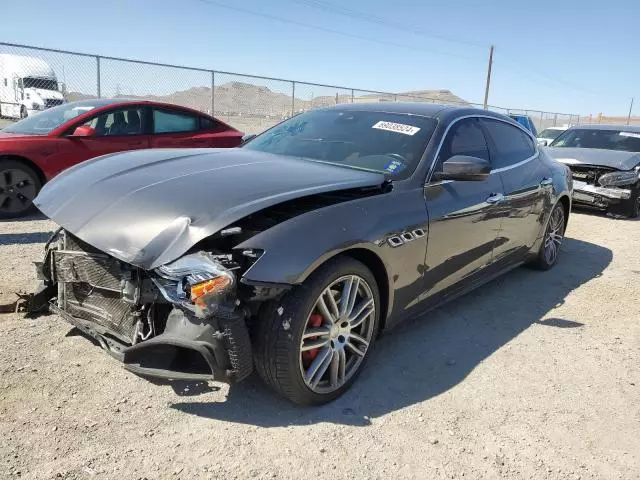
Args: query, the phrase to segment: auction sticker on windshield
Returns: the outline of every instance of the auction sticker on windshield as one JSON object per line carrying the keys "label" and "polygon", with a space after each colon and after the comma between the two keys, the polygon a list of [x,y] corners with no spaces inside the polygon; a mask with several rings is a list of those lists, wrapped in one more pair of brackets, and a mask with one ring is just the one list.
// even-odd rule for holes
{"label": "auction sticker on windshield", "polygon": [[394,132],[412,136],[413,135],[420,131],[420,128],[414,126],[403,124],[385,121],[380,121],[372,126],[372,128]]}

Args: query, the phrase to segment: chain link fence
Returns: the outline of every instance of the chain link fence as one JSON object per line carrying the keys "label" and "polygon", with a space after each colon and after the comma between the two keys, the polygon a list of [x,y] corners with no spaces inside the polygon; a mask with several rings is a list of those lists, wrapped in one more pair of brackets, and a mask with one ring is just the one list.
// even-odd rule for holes
{"label": "chain link fence", "polygon": [[[417,102],[473,106],[483,108],[482,104],[467,102],[457,97],[447,90],[440,90],[400,94],[309,83],[291,80],[247,75],[201,68],[193,68],[5,43],[0,43],[0,127],[7,124],[64,102],[94,98],[115,97],[155,100],[188,107],[214,116],[246,133],[258,133],[295,114],[317,108],[348,103],[381,102]],[[569,125],[581,122],[578,115],[511,109],[488,105],[490,110],[506,114],[517,113],[529,115],[539,130],[556,125]]]}

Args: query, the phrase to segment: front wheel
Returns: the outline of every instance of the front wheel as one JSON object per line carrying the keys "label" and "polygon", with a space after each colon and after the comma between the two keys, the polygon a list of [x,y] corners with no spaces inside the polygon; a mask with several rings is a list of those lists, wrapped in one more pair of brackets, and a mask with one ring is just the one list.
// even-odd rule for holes
{"label": "front wheel", "polygon": [[292,289],[280,303],[271,305],[260,317],[254,335],[255,366],[257,371],[266,383],[293,402],[306,405],[321,404],[332,401],[348,390],[363,368],[376,337],[380,315],[380,295],[375,279],[369,269],[359,261],[342,255],[330,261],[314,273],[303,284]]}
{"label": "front wheel", "polygon": [[4,219],[20,217],[32,212],[34,209],[32,202],[38,193],[42,185],[38,175],[32,168],[20,162],[13,160],[2,160],[0,157],[0,219]]}
{"label": "front wheel", "polygon": [[565,209],[559,201],[552,210],[545,233],[544,238],[537,257],[533,264],[538,268],[544,270],[550,270],[557,262],[564,237],[565,227]]}
{"label": "front wheel", "polygon": [[21,106],[20,113],[20,118],[23,119],[27,118],[28,117],[28,113],[26,108],[25,106]]}

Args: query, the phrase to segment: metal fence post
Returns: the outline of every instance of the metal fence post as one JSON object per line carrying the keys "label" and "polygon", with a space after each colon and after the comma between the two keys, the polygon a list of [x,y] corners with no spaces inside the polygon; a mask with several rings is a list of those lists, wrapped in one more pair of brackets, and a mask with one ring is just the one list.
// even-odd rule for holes
{"label": "metal fence post", "polygon": [[541,111],[540,114],[540,129],[543,129],[544,121],[544,112]]}
{"label": "metal fence post", "polygon": [[295,113],[295,81],[292,81],[292,98],[291,115],[292,117]]}
{"label": "metal fence post", "polygon": [[351,89],[351,103],[354,103],[354,89]]}
{"label": "metal fence post", "polygon": [[553,125],[554,127],[557,126],[557,121],[558,115],[556,112],[554,116],[554,121]]}
{"label": "metal fence post", "polygon": [[215,116],[215,71],[211,71],[211,116]]}
{"label": "metal fence post", "polygon": [[101,99],[101,73],[100,56],[96,56],[97,76],[97,97]]}

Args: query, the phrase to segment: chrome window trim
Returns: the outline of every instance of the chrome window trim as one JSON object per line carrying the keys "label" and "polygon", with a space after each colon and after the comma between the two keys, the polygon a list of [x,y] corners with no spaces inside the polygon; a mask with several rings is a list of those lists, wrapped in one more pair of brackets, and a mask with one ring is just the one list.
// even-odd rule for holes
{"label": "chrome window trim", "polygon": [[507,170],[521,166],[533,160],[539,156],[539,149],[536,141],[531,132],[524,128],[523,126],[516,122],[513,123],[504,119],[503,119],[489,115],[475,114],[471,114],[458,117],[451,122],[450,122],[442,136],[437,148],[436,153],[430,166],[425,183],[427,185],[428,185],[432,177],[434,169],[444,141],[453,125],[462,120],[473,118],[481,119],[481,118],[499,121],[511,126],[517,127],[527,135],[533,143],[534,149],[534,154],[526,159],[512,165],[491,170],[490,175],[495,172],[499,173]]}

